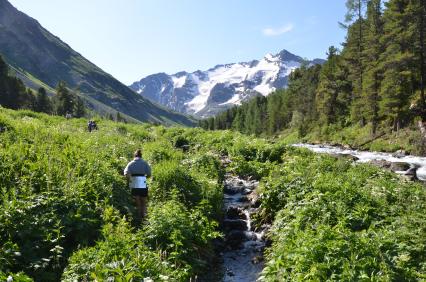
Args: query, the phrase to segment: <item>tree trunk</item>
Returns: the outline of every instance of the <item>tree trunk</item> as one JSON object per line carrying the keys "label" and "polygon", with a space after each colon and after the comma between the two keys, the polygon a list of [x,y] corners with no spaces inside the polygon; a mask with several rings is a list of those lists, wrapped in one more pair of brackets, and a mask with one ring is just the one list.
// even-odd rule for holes
{"label": "tree trunk", "polygon": [[359,59],[359,76],[360,74],[359,81],[359,89],[360,93],[359,94],[359,98],[363,97],[362,96],[363,76],[362,57],[362,4],[362,0],[358,0],[358,10],[359,30],[359,34],[358,49],[359,55],[358,53]]}
{"label": "tree trunk", "polygon": [[424,39],[425,25],[424,21],[426,6],[425,1],[426,3],[426,0],[421,0],[420,17],[420,26],[419,30],[420,34],[420,70],[421,74],[420,79],[420,112],[422,120],[422,121],[426,121],[425,102],[424,86],[425,82],[425,68],[424,64],[425,64],[424,54],[425,50],[424,43]]}

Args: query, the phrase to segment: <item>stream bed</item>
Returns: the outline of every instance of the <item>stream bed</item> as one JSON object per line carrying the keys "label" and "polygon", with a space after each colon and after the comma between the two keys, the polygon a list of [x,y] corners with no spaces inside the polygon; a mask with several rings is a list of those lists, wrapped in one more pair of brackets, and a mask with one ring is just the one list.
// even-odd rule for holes
{"label": "stream bed", "polygon": [[252,222],[251,217],[257,210],[251,196],[254,190],[258,185],[258,181],[252,180],[244,180],[231,175],[226,175],[224,187],[224,199],[225,217],[222,223],[222,227],[225,235],[225,246],[222,252],[224,277],[222,281],[227,282],[247,282],[256,281],[263,268],[263,251],[265,247],[264,235],[265,231],[255,231]]}
{"label": "stream bed", "polygon": [[399,174],[406,175],[412,175],[419,180],[426,181],[426,157],[406,155],[402,152],[391,153],[377,152],[354,150],[336,146],[305,144],[302,143],[298,144],[293,144],[293,146],[298,147],[306,148],[318,153],[325,153],[333,155],[349,155],[355,157],[357,162],[362,162],[360,163],[369,162],[390,169]]}

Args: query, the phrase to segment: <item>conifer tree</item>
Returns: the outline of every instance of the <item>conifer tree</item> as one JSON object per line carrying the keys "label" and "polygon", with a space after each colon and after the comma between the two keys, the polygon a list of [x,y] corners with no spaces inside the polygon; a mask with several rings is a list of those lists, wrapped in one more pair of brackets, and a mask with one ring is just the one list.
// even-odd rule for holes
{"label": "conifer tree", "polygon": [[380,60],[380,56],[383,51],[383,46],[380,41],[383,33],[382,8],[382,0],[372,0],[368,3],[366,23],[366,34],[365,38],[366,46],[363,51],[363,55],[365,68],[365,76],[363,88],[363,94],[361,98],[364,102],[363,113],[364,117],[372,124],[372,130],[371,134],[374,136],[377,130],[379,119],[379,95],[381,80],[381,71],[379,66]]}
{"label": "conifer tree", "polygon": [[346,0],[347,11],[344,22],[352,24],[348,28],[347,39],[345,45],[344,43],[345,48],[342,54],[345,59],[350,71],[350,79],[352,83],[351,104],[351,117],[354,122],[360,121],[362,125],[364,122],[364,118],[361,112],[361,109],[364,105],[362,98],[363,83],[364,75],[363,55],[364,45],[364,14],[367,0]]}
{"label": "conifer tree", "polygon": [[347,104],[346,94],[347,82],[339,66],[340,58],[338,51],[334,46],[331,46],[327,54],[328,55],[327,62],[322,67],[320,74],[320,78],[316,95],[316,107],[319,114],[320,123],[327,125],[338,121],[338,117],[346,115]]}
{"label": "conifer tree", "polygon": [[236,130],[241,132],[245,132],[245,119],[246,119],[245,115],[245,111],[243,110],[243,106],[240,106],[237,110],[234,120],[232,123],[232,128]]}
{"label": "conifer tree", "polygon": [[73,111],[73,107],[74,103],[72,94],[70,92],[67,87],[65,82],[64,81],[60,81],[57,86],[55,99],[56,101],[56,113],[63,116],[67,114],[68,113],[72,113]]}
{"label": "conifer tree", "polygon": [[73,115],[78,118],[83,117],[85,116],[86,110],[83,100],[78,96],[75,95],[74,100],[74,102]]}
{"label": "conifer tree", "polygon": [[414,91],[412,78],[414,77],[413,69],[414,57],[412,45],[412,31],[410,28],[410,16],[407,12],[407,8],[410,0],[391,0],[385,4],[387,8],[384,13],[384,34],[382,38],[383,43],[386,47],[384,52],[381,57],[381,68],[383,71],[383,77],[380,94],[381,95],[380,108],[380,113],[385,119],[392,126],[393,130],[398,131],[409,110],[409,100]]}
{"label": "conifer tree", "polygon": [[48,96],[47,95],[46,90],[42,87],[40,87],[37,92],[36,97],[35,107],[35,111],[47,113],[51,113],[52,111],[52,105],[50,100]]}
{"label": "conifer tree", "polygon": [[417,112],[421,117],[423,121],[426,121],[425,89],[426,79],[425,52],[426,52],[425,42],[426,22],[426,0],[412,0],[408,2],[406,12],[407,16],[410,21],[409,25],[409,29],[412,33],[412,39],[411,40],[413,48],[414,62],[415,69],[413,71],[417,74],[415,75],[416,85],[416,89],[419,93],[418,101],[416,101],[417,107]]}

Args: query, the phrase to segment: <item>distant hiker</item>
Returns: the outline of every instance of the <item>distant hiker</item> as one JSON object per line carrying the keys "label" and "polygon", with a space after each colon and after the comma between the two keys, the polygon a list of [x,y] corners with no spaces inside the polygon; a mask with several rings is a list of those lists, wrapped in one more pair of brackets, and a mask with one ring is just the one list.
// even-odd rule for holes
{"label": "distant hiker", "polygon": [[72,117],[72,115],[68,112],[67,112],[65,117],[67,118],[65,119],[71,119]]}
{"label": "distant hiker", "polygon": [[131,189],[131,193],[135,199],[139,218],[143,218],[146,217],[147,213],[148,187],[146,182],[146,178],[151,176],[151,169],[147,162],[142,159],[142,153],[140,149],[137,149],[134,154],[134,159],[130,162],[129,162],[124,170],[124,174],[127,178],[129,182],[129,186]]}
{"label": "distant hiker", "polygon": [[93,131],[92,130],[92,120],[89,120],[87,126],[89,132]]}
{"label": "distant hiker", "polygon": [[98,130],[98,127],[96,121],[92,120],[89,120],[88,125],[87,123],[88,131],[90,132],[94,130]]}
{"label": "distant hiker", "polygon": [[93,120],[92,123],[92,130],[98,130],[98,127],[96,121]]}

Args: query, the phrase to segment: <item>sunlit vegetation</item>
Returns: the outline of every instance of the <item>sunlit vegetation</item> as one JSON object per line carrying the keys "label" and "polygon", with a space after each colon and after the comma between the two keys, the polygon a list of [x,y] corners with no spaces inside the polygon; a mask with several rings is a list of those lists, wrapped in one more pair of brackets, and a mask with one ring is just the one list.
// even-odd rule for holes
{"label": "sunlit vegetation", "polygon": [[[396,175],[368,165],[355,165],[348,160],[316,155],[306,150],[296,149],[279,142],[274,143],[265,139],[254,138],[230,131],[205,131],[201,129],[167,128],[161,126],[126,124],[103,120],[99,122],[99,130],[89,133],[86,129],[86,120],[60,118],[32,112],[0,109],[0,127],[5,128],[0,134],[0,185],[1,193],[0,224],[0,279],[11,276],[17,281],[103,281],[114,278],[118,281],[137,281],[150,278],[154,281],[187,281],[208,271],[215,256],[213,239],[221,236],[217,226],[222,216],[223,189],[222,182],[226,171],[243,177],[261,180],[256,192],[260,198],[260,207],[253,224],[272,224],[268,237],[273,244],[267,248],[262,279],[266,281],[325,280],[344,280],[409,281],[425,279],[426,271],[426,221],[425,214],[426,192],[422,184],[404,181]],[[135,149],[142,147],[143,157],[153,166],[153,178],[149,181],[150,191],[149,217],[141,224],[134,219],[135,211],[122,171]],[[226,168],[221,163],[227,157],[232,161]]]}

